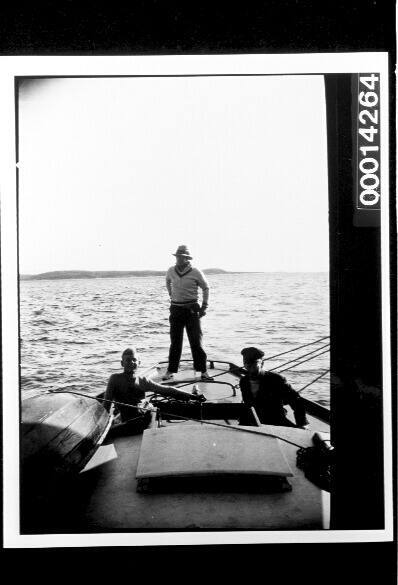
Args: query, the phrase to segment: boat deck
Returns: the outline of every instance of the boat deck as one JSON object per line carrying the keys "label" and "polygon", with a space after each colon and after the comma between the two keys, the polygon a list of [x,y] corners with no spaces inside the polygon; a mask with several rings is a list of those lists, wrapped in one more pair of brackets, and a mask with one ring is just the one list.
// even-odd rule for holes
{"label": "boat deck", "polygon": [[172,382],[168,381],[162,381],[162,377],[165,373],[167,369],[167,363],[161,363],[157,366],[150,369],[144,374],[151,378],[154,381],[166,385],[172,385],[187,391],[192,391],[193,384],[196,384],[201,392],[205,395],[207,401],[215,403],[235,403],[240,404],[242,401],[239,385],[239,380],[238,369],[231,368],[229,363],[225,362],[210,361],[208,371],[209,375],[215,379],[211,382],[202,382],[199,375],[192,369],[192,361],[188,360],[182,363],[179,372],[175,374]]}
{"label": "boat deck", "polygon": [[[190,362],[184,365],[173,381],[173,385],[191,392],[195,383],[207,399],[202,405],[165,400],[157,395],[162,415],[144,434],[128,435],[114,428],[79,474],[61,478],[60,483],[51,490],[51,497],[35,500],[33,508],[35,512],[34,518],[26,526],[26,533],[72,533],[253,530],[313,530],[329,528],[329,494],[310,482],[296,465],[297,447],[312,447],[314,431],[329,432],[329,424],[310,415],[311,430],[265,425],[258,427],[236,427],[242,400],[239,388],[239,369],[224,362],[211,362],[209,372],[214,378],[214,382],[204,382],[194,377]],[[152,432],[160,444],[175,435],[178,439],[171,464],[183,464],[183,472],[146,487],[142,479],[141,445]],[[225,460],[214,473],[204,456],[199,466],[198,443],[194,449],[192,427],[215,430],[220,427],[207,424],[212,421],[227,427],[221,430]],[[277,443],[283,459],[293,474],[278,484],[260,474],[266,463],[261,459],[268,454],[269,434],[279,437]],[[172,467],[162,459],[168,450],[146,448],[147,454],[153,451],[156,465],[164,470]],[[166,368],[166,363],[143,373],[159,383]],[[254,452],[257,460],[252,468],[249,459]],[[183,477],[188,464],[191,477]],[[213,465],[221,451],[213,459]],[[208,441],[204,448],[210,449]]]}
{"label": "boat deck", "polygon": [[[207,400],[202,406],[192,405],[188,410],[186,406],[180,408],[178,402],[174,406],[168,405],[172,412],[178,415],[188,412],[190,417],[194,418],[215,419],[219,418],[219,413],[224,413],[232,419],[238,418],[241,409],[242,399],[239,383],[242,370],[236,366],[227,362],[213,360],[209,361],[208,373],[214,378],[213,382],[202,382],[199,378],[195,378],[195,373],[190,359],[182,362],[180,370],[174,377],[174,382],[162,382],[162,377],[167,369],[167,362],[163,362],[144,373],[155,382],[175,386],[191,393],[195,383]],[[330,413],[327,408],[307,400],[307,415],[311,431],[330,433],[330,425],[327,421]],[[290,407],[286,406],[288,418],[294,423],[294,417]]]}
{"label": "boat deck", "polygon": [[[236,483],[231,478],[215,485],[195,480],[194,484],[179,483],[175,480],[167,487],[159,493],[139,493],[136,475],[142,439],[142,435],[113,438],[100,447],[90,462],[80,474],[80,480],[83,490],[90,494],[82,516],[79,520],[79,531],[87,532],[150,531],[239,530],[273,530],[320,529],[328,527],[329,509],[329,494],[321,490],[306,479],[302,471],[295,466],[297,447],[280,440],[281,449],[294,474],[288,478],[292,490],[272,493],[265,488],[261,481],[241,481]],[[311,446],[313,432],[299,429],[263,426],[257,430],[282,436],[305,447]],[[192,424],[181,421],[180,426]],[[261,446],[261,435],[257,442]]]}

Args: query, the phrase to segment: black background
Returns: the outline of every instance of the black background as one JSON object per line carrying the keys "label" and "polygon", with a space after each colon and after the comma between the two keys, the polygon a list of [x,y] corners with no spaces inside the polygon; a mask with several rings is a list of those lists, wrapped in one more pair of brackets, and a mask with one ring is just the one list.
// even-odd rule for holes
{"label": "black background", "polygon": [[0,45],[2,54],[29,55],[92,55],[167,54],[316,52],[392,50],[395,42],[395,3],[390,0],[322,0],[275,0],[259,2],[217,2],[144,0],[127,2],[97,0],[79,1],[38,1],[32,2],[3,3],[1,10],[5,15],[0,20]]}
{"label": "black background", "polygon": [[[185,1],[175,2],[149,0],[122,3],[98,1],[63,1],[5,4],[0,9],[0,55],[119,55],[285,53],[376,51],[390,52],[391,90],[391,168],[395,170],[395,92],[393,70],[396,59],[395,44],[395,2],[387,0],[328,1],[282,0],[237,3]],[[246,581],[275,579],[279,582],[312,583],[321,584],[331,578],[342,583],[362,582],[396,583],[396,538],[394,543],[371,543],[251,545],[85,549],[33,550],[3,550],[3,558],[20,573],[22,559],[26,559],[25,569],[28,575],[46,581],[46,574],[55,576],[50,568],[53,561],[58,563],[57,577],[76,578],[84,570],[91,580],[109,570],[113,580],[161,576],[174,581],[191,578],[228,580],[242,571]],[[393,228],[391,240],[392,261],[391,274],[393,301],[392,323],[396,323],[396,236]],[[393,324],[392,345],[394,380],[396,368],[396,333]],[[391,194],[395,193],[395,177],[391,170]],[[392,223],[395,227],[395,206],[392,200],[391,209]],[[394,391],[394,414],[396,411],[396,384]],[[392,443],[396,445],[396,426]]]}

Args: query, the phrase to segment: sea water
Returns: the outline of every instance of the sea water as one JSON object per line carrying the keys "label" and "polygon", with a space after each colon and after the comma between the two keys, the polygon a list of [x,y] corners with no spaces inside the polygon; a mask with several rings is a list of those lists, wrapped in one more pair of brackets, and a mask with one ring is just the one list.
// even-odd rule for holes
{"label": "sea water", "polygon": [[[140,353],[142,371],[159,361],[167,359],[169,344],[169,301],[163,276],[133,277],[20,281],[20,335],[21,391],[69,390],[85,392],[97,392],[104,389],[111,373],[121,371],[120,360],[121,353],[126,347],[135,346]],[[203,344],[209,358],[230,361],[242,366],[240,351],[244,346],[257,346],[265,351],[265,368],[281,370],[293,366],[287,361],[316,349],[321,349],[301,359],[318,356],[282,373],[295,389],[299,390],[329,370],[328,339],[274,359],[267,358],[329,336],[329,285],[327,273],[227,273],[207,276],[210,287],[209,307],[206,316],[202,318]],[[329,406],[329,374],[302,390],[302,395]],[[188,341],[185,334],[182,358],[191,358]]]}

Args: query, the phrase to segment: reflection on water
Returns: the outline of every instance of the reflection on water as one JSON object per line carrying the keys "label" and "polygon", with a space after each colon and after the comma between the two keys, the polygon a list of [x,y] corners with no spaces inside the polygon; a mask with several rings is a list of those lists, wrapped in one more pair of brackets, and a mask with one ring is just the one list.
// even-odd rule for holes
{"label": "reflection on water", "polygon": [[[157,361],[167,359],[169,344],[169,303],[163,277],[132,277],[74,280],[22,281],[20,290],[21,364],[21,391],[37,389],[73,389],[87,392],[105,388],[109,375],[120,369],[120,353],[127,346],[135,345],[141,353],[142,370]],[[209,309],[202,321],[205,348],[209,357],[241,364],[240,349],[245,346],[259,346],[270,356],[316,340],[329,335],[328,277],[327,273],[256,273],[209,275],[210,291]],[[283,373],[294,388],[299,389],[329,368],[329,353]],[[329,379],[326,375],[302,394],[325,404],[329,404]],[[290,360],[292,356],[288,354],[266,363],[271,368]],[[188,341],[185,336],[183,357],[190,357]],[[303,354],[314,348],[308,347],[298,353]]]}

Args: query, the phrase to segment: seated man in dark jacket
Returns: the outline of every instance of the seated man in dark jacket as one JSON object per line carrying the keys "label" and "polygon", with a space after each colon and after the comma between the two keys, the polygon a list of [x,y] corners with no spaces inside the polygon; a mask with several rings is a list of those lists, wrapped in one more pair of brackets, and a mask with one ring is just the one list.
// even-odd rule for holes
{"label": "seated man in dark jacket", "polygon": [[[263,370],[262,361],[265,352],[253,347],[242,349],[243,363],[247,374],[241,378],[240,385],[243,401],[246,406],[240,420],[241,425],[253,425],[253,416],[249,407],[254,407],[259,420],[263,424],[297,427],[305,428],[308,423],[305,411],[304,402],[300,396],[287,382],[281,375]],[[287,419],[286,414],[285,403],[293,409],[296,425]]]}

